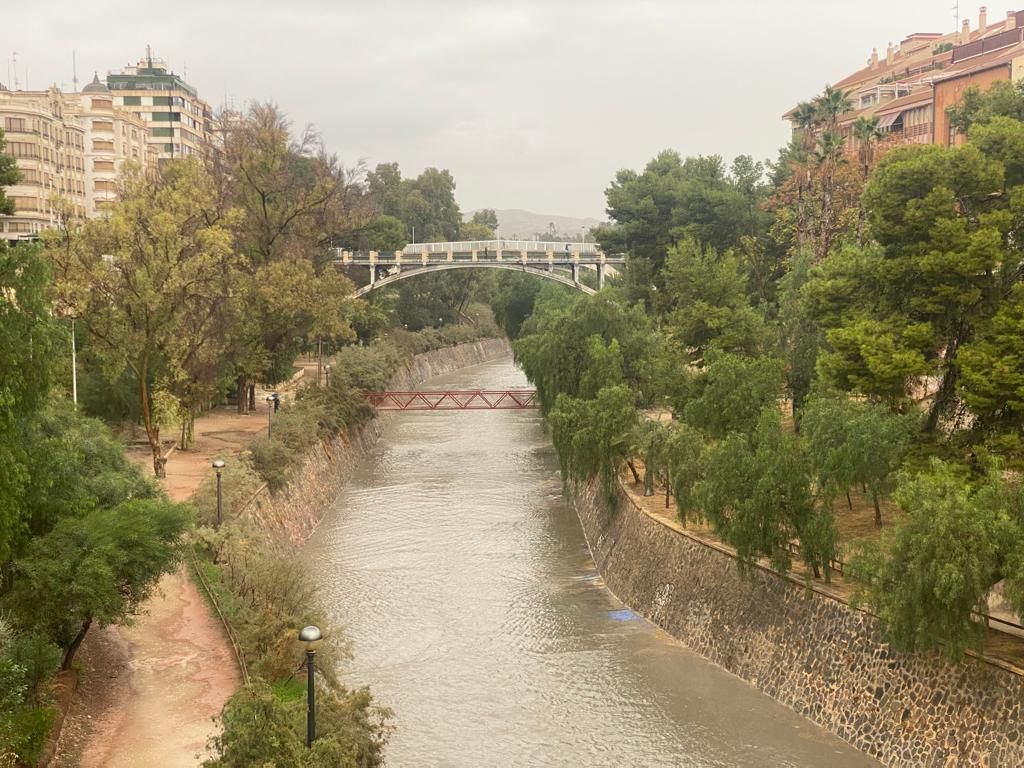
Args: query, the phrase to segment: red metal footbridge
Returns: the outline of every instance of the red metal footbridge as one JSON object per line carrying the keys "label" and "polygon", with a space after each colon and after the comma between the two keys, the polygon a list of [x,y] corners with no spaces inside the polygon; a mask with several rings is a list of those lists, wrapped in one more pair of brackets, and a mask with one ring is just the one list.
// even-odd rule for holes
{"label": "red metal footbridge", "polygon": [[508,389],[504,390],[463,390],[413,391],[401,392],[395,391],[367,392],[366,396],[370,405],[379,410],[394,411],[438,411],[461,410],[523,410],[536,408],[536,391],[523,389]]}

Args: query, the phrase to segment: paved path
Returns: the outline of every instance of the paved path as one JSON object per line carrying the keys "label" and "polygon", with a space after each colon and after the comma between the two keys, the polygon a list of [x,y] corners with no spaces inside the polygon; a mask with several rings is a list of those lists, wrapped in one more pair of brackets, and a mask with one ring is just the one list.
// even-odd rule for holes
{"label": "paved path", "polygon": [[[195,766],[206,753],[206,740],[213,730],[212,719],[240,683],[234,659],[216,616],[212,615],[191,579],[181,570],[164,578],[144,614],[132,627],[110,627],[90,632],[77,656],[84,668],[83,680],[62,732],[54,765],[88,768],[114,768]],[[174,451],[166,464],[167,477],[162,483],[172,499],[179,501],[189,498],[209,474],[211,459],[236,455],[267,427],[265,407],[248,416],[238,415],[234,408],[218,408],[195,421],[196,445],[188,451]],[[152,472],[149,449],[131,450],[128,456]]]}

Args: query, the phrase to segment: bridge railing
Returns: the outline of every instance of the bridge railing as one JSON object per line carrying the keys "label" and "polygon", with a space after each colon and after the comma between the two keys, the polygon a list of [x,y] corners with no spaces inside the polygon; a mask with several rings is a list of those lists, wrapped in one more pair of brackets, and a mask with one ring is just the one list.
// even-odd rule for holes
{"label": "bridge railing", "polygon": [[404,255],[415,256],[423,253],[434,254],[453,252],[462,253],[476,251],[482,254],[485,250],[491,252],[501,251],[519,253],[523,251],[534,253],[543,253],[552,252],[556,254],[575,253],[582,255],[595,255],[600,253],[599,244],[592,242],[562,242],[519,240],[496,239],[484,241],[467,241],[436,243],[410,243],[403,250]]}

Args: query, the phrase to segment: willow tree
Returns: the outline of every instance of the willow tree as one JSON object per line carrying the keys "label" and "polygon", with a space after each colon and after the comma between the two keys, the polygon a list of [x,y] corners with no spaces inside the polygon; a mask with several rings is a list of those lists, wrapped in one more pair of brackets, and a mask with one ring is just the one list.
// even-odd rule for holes
{"label": "willow tree", "polygon": [[195,382],[226,347],[232,282],[238,263],[233,248],[231,229],[238,212],[219,213],[213,182],[197,160],[187,159],[168,164],[160,175],[152,179],[133,168],[123,177],[121,199],[107,218],[94,220],[50,243],[49,252],[55,267],[56,293],[86,327],[107,376],[113,380],[127,368],[137,384],[143,424],[152,453],[155,475],[164,476],[164,459],[160,436],[161,420],[158,412],[180,382]]}

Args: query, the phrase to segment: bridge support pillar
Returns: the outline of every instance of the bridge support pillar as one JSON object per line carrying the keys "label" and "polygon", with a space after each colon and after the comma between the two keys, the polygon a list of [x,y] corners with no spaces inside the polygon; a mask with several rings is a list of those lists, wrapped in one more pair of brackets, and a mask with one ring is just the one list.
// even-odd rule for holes
{"label": "bridge support pillar", "polygon": [[604,264],[599,262],[596,266],[598,279],[598,290],[602,290],[604,286]]}
{"label": "bridge support pillar", "polygon": [[571,263],[572,277],[573,282],[579,284],[579,267],[578,263]]}

